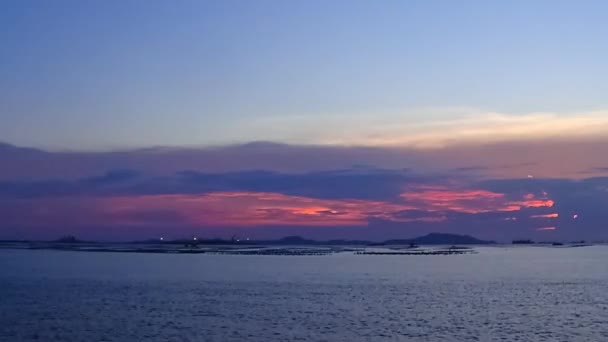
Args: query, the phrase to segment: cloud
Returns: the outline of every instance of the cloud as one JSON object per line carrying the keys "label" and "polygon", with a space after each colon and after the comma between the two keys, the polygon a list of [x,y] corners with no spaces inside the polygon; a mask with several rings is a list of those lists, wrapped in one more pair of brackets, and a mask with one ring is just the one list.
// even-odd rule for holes
{"label": "cloud", "polygon": [[[213,190],[197,193],[159,193],[149,194],[81,193],[69,195],[4,199],[0,206],[3,212],[15,212],[3,224],[34,227],[56,226],[75,227],[93,224],[97,226],[149,227],[170,224],[177,227],[239,227],[284,226],[328,227],[343,226],[368,226],[374,222],[400,223],[405,228],[412,224],[438,224],[446,222],[500,221],[505,217],[511,217],[521,211],[528,211],[552,207],[554,202],[546,197],[538,198],[531,194],[519,195],[492,192],[488,190],[427,184],[428,185],[402,186],[398,198],[387,197],[383,199],[355,198],[337,195],[332,197],[291,195],[279,192],[259,191]],[[273,187],[271,177],[266,186]]]}
{"label": "cloud", "polygon": [[478,172],[482,172],[488,170],[488,167],[480,166],[467,166],[463,167],[460,167],[449,170],[456,173],[463,173]]}
{"label": "cloud", "polygon": [[132,180],[138,177],[139,173],[132,170],[112,170],[105,173],[104,175],[96,177],[91,177],[85,180],[85,182],[94,185],[100,185],[117,184],[127,182]]}
{"label": "cloud", "polygon": [[[605,223],[608,217],[604,210],[608,202],[608,192],[595,189],[599,182],[578,182],[585,186],[573,199],[568,196],[569,181],[564,181],[565,188],[560,191],[562,183],[555,180],[551,189],[534,194],[527,193],[511,181],[514,185],[509,191],[497,192],[479,187],[482,183],[453,187],[442,185],[406,186],[397,201],[391,199],[323,198],[289,195],[277,192],[243,191],[214,191],[203,193],[75,195],[10,199],[0,199],[0,212],[4,234],[18,226],[22,234],[41,236],[53,232],[77,233],[83,237],[121,229],[123,236],[149,237],[151,232],[161,233],[165,236],[182,236],[188,232],[197,232],[205,236],[212,234],[226,236],[238,231],[242,233],[255,232],[264,236],[272,232],[278,236],[307,232],[329,237],[362,237],[378,239],[408,236],[422,232],[437,231],[467,233],[486,238],[505,240],[522,237],[531,237],[549,222],[564,239],[585,239],[606,237]],[[574,213],[581,216],[574,220]]]}
{"label": "cloud", "polygon": [[182,171],[167,176],[147,175],[136,171],[121,169],[75,180],[16,181],[0,183],[0,209],[3,231],[8,232],[10,227],[20,227],[24,230],[41,233],[55,227],[82,229],[93,226],[102,231],[119,227],[144,233],[169,226],[163,235],[195,229],[218,232],[219,227],[234,229],[256,229],[264,227],[324,227],[328,229],[352,227],[366,228],[378,234],[387,231],[409,234],[421,229],[463,232],[495,239],[525,237],[551,222],[563,236],[575,239],[604,236],[604,223],[608,218],[605,208],[608,204],[608,178],[570,179],[486,179],[457,173],[452,175],[420,173],[413,170],[394,170],[360,166],[348,169],[295,173],[284,173],[272,171],[252,171],[213,173]]}
{"label": "cloud", "polygon": [[559,214],[557,213],[550,213],[548,214],[542,214],[532,215],[531,218],[549,219],[558,218],[559,216]]}
{"label": "cloud", "polygon": [[214,192],[242,191],[257,192],[275,192],[297,196],[307,196],[324,199],[350,198],[391,200],[398,198],[405,184],[422,184],[440,181],[438,175],[423,175],[401,170],[370,169],[353,168],[341,170],[298,173],[282,173],[270,171],[251,171],[216,173],[208,173],[193,171],[181,171],[169,176],[146,176],[130,170],[110,171],[103,175],[74,180],[18,181],[0,182],[0,198],[21,198],[87,195],[91,196],[165,194],[198,194]]}
{"label": "cloud", "polygon": [[[0,181],[35,180],[65,180],[92,177],[118,170],[128,170],[139,175],[152,176],[169,176],[185,170],[202,173],[220,173],[259,170],[287,173],[298,173],[343,170],[352,170],[354,165],[370,165],[375,169],[413,170],[419,173],[446,174],[451,175],[455,173],[477,177],[494,178],[521,178],[531,174],[538,178],[586,178],[605,175],[604,171],[596,165],[608,162],[608,138],[565,140],[546,140],[514,141],[474,145],[453,145],[432,149],[420,149],[411,147],[379,146],[311,146],[264,143],[212,147],[188,148],[160,148],[105,152],[48,152],[36,150],[22,153],[20,148],[0,149]],[[565,155],[569,163],[563,163]],[[357,171],[363,173],[365,167]]]}
{"label": "cloud", "polygon": [[505,193],[498,193],[485,190],[451,188],[444,186],[424,186],[405,192],[400,196],[407,202],[416,204],[428,211],[449,211],[467,213],[473,214],[491,212],[507,212],[518,211],[524,208],[552,207],[554,203],[552,200],[545,198],[536,200],[532,194],[526,194],[523,198],[516,200],[509,200]]}
{"label": "cloud", "polygon": [[[106,152],[52,152],[0,145],[0,218],[0,238],[13,234],[59,232],[63,229],[74,229],[118,232],[122,226],[125,233],[147,237],[149,232],[183,232],[199,230],[216,234],[237,230],[291,233],[313,229],[317,233],[356,231],[363,236],[406,235],[432,230],[467,233],[490,239],[507,239],[519,237],[534,237],[538,229],[546,226],[557,227],[551,237],[567,239],[585,239],[608,238],[605,224],[608,220],[608,180],[597,166],[605,164],[607,140],[597,139],[503,142],[478,145],[456,145],[430,149],[406,147],[308,146],[256,142],[251,144],[197,148],[159,148]],[[581,169],[596,172],[581,174]]]}
{"label": "cloud", "polygon": [[344,114],[328,113],[322,117],[307,115],[287,115],[259,118],[254,121],[243,120],[240,125],[233,125],[223,128],[227,135],[237,140],[248,136],[248,132],[254,132],[274,141],[286,141],[303,144],[375,146],[395,146],[419,148],[438,148],[456,144],[483,144],[510,141],[549,139],[602,137],[608,135],[608,110],[562,113],[541,112],[525,113],[504,113],[474,108],[440,108],[415,108],[398,111],[378,113],[350,113]]}

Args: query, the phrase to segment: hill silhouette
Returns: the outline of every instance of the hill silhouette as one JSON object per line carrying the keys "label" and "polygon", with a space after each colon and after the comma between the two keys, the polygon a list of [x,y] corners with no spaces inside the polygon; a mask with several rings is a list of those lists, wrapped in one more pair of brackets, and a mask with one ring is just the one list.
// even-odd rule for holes
{"label": "hill silhouette", "polygon": [[[344,240],[338,239],[323,241],[308,239],[298,236],[289,236],[274,240],[245,240],[233,239],[229,240],[219,239],[196,239],[196,245],[217,245],[230,244],[253,245],[290,245],[295,246],[318,245],[413,245],[476,245],[493,244],[497,242],[491,241],[481,240],[468,235],[464,235],[440,233],[431,233],[429,234],[411,239],[399,239],[387,240],[383,242],[375,242],[363,240]],[[192,244],[193,239],[179,239],[177,240],[169,240],[162,241],[162,243],[173,244]],[[157,240],[148,240],[146,241],[141,241],[138,243],[149,243]]]}

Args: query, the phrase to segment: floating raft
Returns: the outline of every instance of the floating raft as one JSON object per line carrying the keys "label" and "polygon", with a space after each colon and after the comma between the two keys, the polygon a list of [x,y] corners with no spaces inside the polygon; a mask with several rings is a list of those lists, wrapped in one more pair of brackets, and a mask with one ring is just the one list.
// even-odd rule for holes
{"label": "floating raft", "polygon": [[455,250],[447,250],[415,251],[393,252],[388,251],[384,252],[385,251],[363,251],[355,252],[356,255],[454,255],[473,254],[478,253],[472,250],[453,249]]}

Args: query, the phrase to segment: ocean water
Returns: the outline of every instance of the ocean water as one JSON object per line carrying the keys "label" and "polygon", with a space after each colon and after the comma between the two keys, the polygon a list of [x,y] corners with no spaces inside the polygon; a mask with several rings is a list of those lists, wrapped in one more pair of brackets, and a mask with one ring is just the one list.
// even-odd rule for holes
{"label": "ocean water", "polygon": [[136,254],[47,251],[0,250],[0,341],[14,342],[29,341],[422,341],[608,341],[608,246],[594,246],[585,248],[501,247],[477,247],[479,254],[446,256],[359,256],[346,253],[323,256],[257,256]]}

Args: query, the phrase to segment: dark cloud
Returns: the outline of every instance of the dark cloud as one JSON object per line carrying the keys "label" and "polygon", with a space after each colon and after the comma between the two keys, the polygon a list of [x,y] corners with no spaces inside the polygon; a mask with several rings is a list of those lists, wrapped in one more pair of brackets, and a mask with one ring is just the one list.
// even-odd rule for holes
{"label": "dark cloud", "polygon": [[118,184],[134,180],[140,175],[138,172],[131,170],[112,170],[105,173],[104,175],[96,177],[92,177],[84,180],[90,184],[99,185],[114,184]]}
{"label": "dark cloud", "polygon": [[467,166],[459,167],[448,170],[448,172],[465,173],[473,172],[474,173],[479,173],[486,172],[494,170],[506,170],[513,169],[530,167],[534,167],[537,163],[533,162],[524,162],[526,163],[504,164],[499,164],[491,167],[489,166]]}
{"label": "dark cloud", "polygon": [[454,172],[479,172],[488,170],[488,167],[478,166],[469,166],[467,167],[460,167],[449,170],[449,171]]}
{"label": "dark cloud", "polygon": [[[119,169],[132,170],[144,175],[169,176],[183,170],[191,170],[208,173],[217,173],[256,170],[267,170],[286,173],[297,173],[346,169],[352,169],[354,165],[370,165],[375,168],[398,170],[410,168],[419,172],[474,173],[494,178],[525,177],[529,174],[540,177],[580,177],[581,170],[590,170],[603,163],[608,163],[608,147],[607,138],[584,141],[543,141],[507,142],[478,145],[454,145],[432,149],[421,149],[402,147],[383,147],[290,145],[261,142],[239,145],[184,148],[153,148],[117,151],[95,152],[51,152],[3,144],[0,150],[0,180],[65,179],[85,178]],[[599,168],[597,172],[605,172]]]}
{"label": "dark cloud", "polygon": [[[249,229],[261,235],[280,231],[280,236],[295,233],[328,237],[395,238],[431,231],[440,231],[472,234],[482,238],[502,240],[521,237],[540,239],[607,239],[608,205],[608,177],[592,177],[607,172],[606,168],[594,166],[604,162],[606,145],[596,141],[565,145],[510,143],[481,146],[457,146],[441,149],[421,150],[398,148],[316,146],[295,146],[260,142],[242,145],[201,148],[158,148],[108,152],[49,152],[0,144],[0,233],[21,232],[32,222],[54,231],[63,227],[102,227],[113,232],[119,232],[113,221],[103,225],[107,217],[94,201],[85,202],[82,198],[102,198],[174,195],[199,195],[223,192],[280,193],[285,201],[347,200],[338,210],[323,208],[331,205],[325,202],[313,211],[318,220],[324,219],[338,221],[349,216],[349,204],[370,217],[364,226],[307,227],[299,226],[288,232],[276,226],[242,227],[204,227],[204,231],[211,234]],[[141,232],[162,232],[161,226],[187,233],[200,228],[174,209],[163,209],[160,201],[154,210],[144,207],[123,211],[112,207],[112,219],[148,224]],[[259,208],[265,220],[300,218],[299,214],[289,211],[289,202],[283,206]],[[515,211],[504,211],[506,205],[515,205],[527,197],[531,200],[552,200],[555,206],[525,207]],[[382,206],[413,203],[412,209],[389,208],[385,211]],[[368,202],[353,204],[353,201],[383,202],[366,210],[362,209]],[[556,231],[535,231],[542,226],[556,226]],[[580,169],[591,170],[580,180]],[[420,194],[409,198],[401,195],[411,192]],[[554,213],[560,214],[555,219],[542,216]]]}
{"label": "dark cloud", "polygon": [[180,225],[187,224],[187,222],[183,216],[178,213],[174,211],[168,210],[149,210],[141,209],[143,210],[138,210],[126,212],[121,216],[117,217],[126,221],[132,220],[138,222],[146,222],[146,226],[155,225],[153,226],[164,225]]}
{"label": "dark cloud", "polygon": [[99,196],[114,195],[187,194],[230,191],[276,192],[289,195],[322,198],[346,198],[395,200],[408,184],[423,184],[439,181],[439,176],[419,175],[408,171],[377,169],[364,169],[357,168],[332,171],[311,172],[295,174],[288,174],[269,171],[252,171],[217,173],[206,173],[194,171],[182,171],[172,176],[154,176],[146,177],[134,171],[128,170],[111,171],[101,176],[75,180],[26,181],[0,182],[0,197],[11,198],[50,197],[56,196],[85,195]]}

